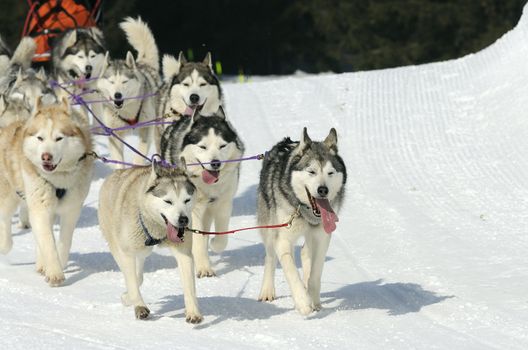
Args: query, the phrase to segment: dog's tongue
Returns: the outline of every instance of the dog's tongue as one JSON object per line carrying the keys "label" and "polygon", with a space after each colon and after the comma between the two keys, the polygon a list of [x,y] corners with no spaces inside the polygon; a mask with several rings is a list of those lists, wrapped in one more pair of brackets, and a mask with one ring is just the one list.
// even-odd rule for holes
{"label": "dog's tongue", "polygon": [[212,184],[218,181],[219,176],[219,172],[217,171],[212,171],[205,169],[202,172],[202,180],[207,184]]}
{"label": "dog's tongue", "polygon": [[178,229],[175,227],[169,222],[167,222],[167,238],[171,241],[175,243],[181,243],[182,241],[180,237],[178,235]]}
{"label": "dog's tongue", "polygon": [[189,106],[186,106],[186,108],[184,112],[184,115],[188,116],[192,116],[194,112],[194,109]]}
{"label": "dog's tongue", "polygon": [[329,201],[326,199],[315,199],[319,210],[321,214],[322,221],[325,232],[329,234],[333,232],[336,228],[336,224],[339,220],[337,216],[330,205]]}

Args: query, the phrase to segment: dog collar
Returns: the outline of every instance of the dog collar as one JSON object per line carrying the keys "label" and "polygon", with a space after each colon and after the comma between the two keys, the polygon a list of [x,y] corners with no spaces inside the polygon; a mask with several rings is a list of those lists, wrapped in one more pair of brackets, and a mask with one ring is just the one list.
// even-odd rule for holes
{"label": "dog collar", "polygon": [[[67,193],[67,189],[61,188],[55,188],[55,192],[56,196],[59,200],[63,198],[66,194]],[[26,200],[25,195],[23,191],[16,191],[16,193],[22,200]]]}
{"label": "dog collar", "polygon": [[121,120],[131,126],[132,126],[138,123],[141,111],[142,110],[143,100],[142,100],[139,107],[138,111],[134,119],[128,119],[124,118],[118,113],[116,113],[116,116]]}
{"label": "dog collar", "polygon": [[159,239],[153,238],[146,227],[142,218],[141,212],[139,212],[139,221],[144,234],[145,234],[146,238],[145,242],[145,246],[154,246],[159,244],[165,239]]}

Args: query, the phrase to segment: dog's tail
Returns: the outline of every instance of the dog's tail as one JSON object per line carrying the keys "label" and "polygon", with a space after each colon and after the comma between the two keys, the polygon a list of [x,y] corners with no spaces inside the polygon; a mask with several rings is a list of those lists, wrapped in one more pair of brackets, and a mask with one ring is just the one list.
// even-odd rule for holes
{"label": "dog's tail", "polygon": [[138,53],[137,62],[147,65],[159,71],[159,52],[152,32],[147,24],[139,17],[135,19],[131,17],[127,17],[120,25],[121,29],[125,32],[127,39],[130,44]]}
{"label": "dog's tail", "polygon": [[36,43],[32,38],[28,37],[24,37],[20,42],[15,51],[10,61],[10,65],[18,65],[24,69],[28,69],[30,67],[36,48]]}

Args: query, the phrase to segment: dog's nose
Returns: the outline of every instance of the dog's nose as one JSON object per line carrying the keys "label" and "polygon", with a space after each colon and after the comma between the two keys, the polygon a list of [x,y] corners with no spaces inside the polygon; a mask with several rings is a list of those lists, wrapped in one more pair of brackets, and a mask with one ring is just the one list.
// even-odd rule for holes
{"label": "dog's nose", "polygon": [[114,99],[119,100],[121,100],[123,96],[122,95],[120,92],[116,92],[114,95]]}
{"label": "dog's nose", "polygon": [[210,163],[211,167],[215,170],[219,169],[221,165],[221,164],[220,160],[217,159],[213,159]]}
{"label": "dog's nose", "polygon": [[190,96],[190,100],[192,104],[197,104],[199,102],[200,98],[201,97],[197,94],[191,94]]}
{"label": "dog's nose", "polygon": [[45,152],[47,153],[42,153],[41,158],[44,161],[48,161],[46,162],[52,161],[53,158],[52,154]]}
{"label": "dog's nose", "polygon": [[319,186],[317,190],[317,191],[319,195],[320,196],[324,198],[325,197],[328,195],[329,190],[327,186]]}
{"label": "dog's nose", "polygon": [[179,215],[178,222],[179,227],[185,227],[189,224],[189,220],[187,216],[182,216],[184,215],[180,216]]}
{"label": "dog's nose", "polygon": [[85,71],[88,73],[92,72],[93,67],[91,65],[87,65],[85,68]]}

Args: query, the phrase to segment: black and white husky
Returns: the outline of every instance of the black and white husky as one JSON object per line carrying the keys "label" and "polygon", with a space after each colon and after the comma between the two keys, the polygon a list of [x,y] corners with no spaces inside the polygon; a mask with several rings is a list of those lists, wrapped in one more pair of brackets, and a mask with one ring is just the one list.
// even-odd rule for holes
{"label": "black and white husky", "polygon": [[[275,145],[264,161],[260,176],[257,217],[259,225],[269,225],[287,222],[293,217],[291,227],[269,230],[262,230],[261,234],[264,242],[266,252],[264,276],[259,301],[271,301],[275,299],[274,277],[277,259],[278,258],[291,291],[297,309],[303,316],[321,308],[320,299],[320,291],[322,270],[331,235],[336,227],[337,216],[335,212],[339,209],[343,200],[346,180],[346,170],[344,162],[338,154],[336,130],[332,128],[329,134],[323,142],[312,142],[305,127],[300,142],[295,142],[287,138]],[[302,235],[305,241],[301,254],[304,279],[299,276],[293,256],[293,246]]]}
{"label": "black and white husky", "polygon": [[[167,162],[176,163],[182,156],[189,163],[199,163],[193,167],[189,164],[188,169],[191,180],[198,190],[195,205],[193,209],[193,228],[204,231],[208,231],[213,223],[216,231],[224,231],[228,229],[232,208],[233,199],[237,189],[239,177],[239,162],[224,163],[220,161],[237,159],[243,155],[244,145],[221,111],[206,118],[198,114],[193,117],[189,116],[184,116],[168,127],[162,136],[161,149],[162,155]],[[192,248],[198,277],[214,276],[208,253],[209,236],[195,234]],[[220,252],[224,250],[227,244],[227,235],[212,237],[211,244],[213,251]]]}
{"label": "black and white husky", "polygon": [[[107,54],[102,74],[97,85],[101,94],[112,102],[105,103],[103,107],[103,120],[106,126],[113,128],[121,127],[155,119],[157,110],[158,96],[153,96],[158,90],[161,84],[161,78],[159,72],[159,53],[154,37],[148,25],[139,18],[135,19],[128,17],[120,25],[125,33],[130,44],[138,52],[136,59],[131,52],[127,53],[125,60],[109,60]],[[138,149],[142,154],[147,154],[153,135],[154,128],[143,127],[138,130],[140,142]],[[114,138],[109,138],[110,153],[113,159],[123,161],[123,144]],[[136,156],[135,162],[144,161],[140,156]],[[118,133],[122,135],[130,132],[130,130]],[[145,98],[134,98],[142,95]]]}

